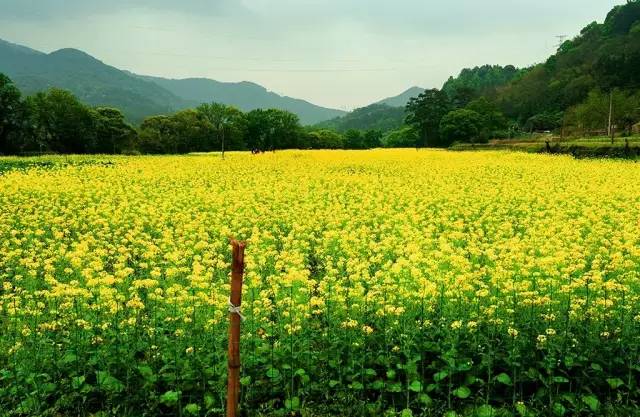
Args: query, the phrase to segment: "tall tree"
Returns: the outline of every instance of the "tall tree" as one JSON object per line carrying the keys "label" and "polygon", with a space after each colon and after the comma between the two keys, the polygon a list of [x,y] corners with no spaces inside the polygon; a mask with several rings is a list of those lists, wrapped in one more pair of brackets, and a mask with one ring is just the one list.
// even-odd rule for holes
{"label": "tall tree", "polygon": [[295,148],[301,145],[300,140],[303,132],[298,117],[294,114],[286,111],[275,109],[258,109],[247,113],[247,145],[251,148],[256,148],[264,150],[287,149]]}
{"label": "tall tree", "polygon": [[28,98],[27,102],[33,115],[34,131],[38,137],[37,141],[49,150],[61,153],[86,153],[95,148],[96,141],[95,120],[93,111],[83,104],[69,91],[53,88],[45,92],[41,92]]}
{"label": "tall tree", "polygon": [[19,90],[8,77],[0,73],[0,153],[14,153],[19,150],[21,138],[21,129],[23,124],[24,112],[24,107]]}
{"label": "tall tree", "polygon": [[95,146],[91,151],[98,153],[120,153],[125,149],[130,148],[133,144],[137,132],[125,121],[123,113],[118,109],[103,107],[95,108],[96,128],[96,134],[97,140]]}
{"label": "tall tree", "polygon": [[472,110],[462,109],[458,109],[449,113],[442,118],[440,126],[440,133],[444,145],[449,146],[455,141],[459,141],[475,143],[481,139],[481,134],[483,126],[483,120],[481,115]]}
{"label": "tall tree", "polygon": [[214,138],[210,143],[211,150],[216,149],[221,149],[223,158],[225,149],[232,148],[237,149],[242,148],[243,142],[244,130],[246,129],[244,115],[240,110],[235,107],[213,102],[200,105],[197,110],[213,127]]}
{"label": "tall tree", "polygon": [[440,147],[446,145],[440,140],[439,129],[441,119],[451,110],[452,106],[447,94],[443,91],[435,89],[431,89],[424,92],[417,97],[412,98],[409,102],[406,107],[407,116],[406,121],[409,125],[415,126],[420,135],[416,147],[428,146],[431,147]]}

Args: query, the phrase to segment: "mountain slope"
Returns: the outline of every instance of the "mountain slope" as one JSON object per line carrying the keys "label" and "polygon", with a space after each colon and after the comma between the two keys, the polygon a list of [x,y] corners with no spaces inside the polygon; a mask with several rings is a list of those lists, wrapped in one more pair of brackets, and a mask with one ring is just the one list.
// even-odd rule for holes
{"label": "mountain slope", "polygon": [[336,118],[317,124],[316,127],[333,129],[339,132],[345,132],[350,129],[361,130],[378,130],[383,132],[387,132],[398,128],[403,125],[405,114],[404,107],[392,107],[388,105],[376,103],[362,108],[357,109],[341,117]]}
{"label": "mountain slope", "polygon": [[51,87],[55,87],[71,90],[81,101],[94,106],[113,106],[121,109],[130,120],[138,122],[148,115],[170,112],[185,105],[184,101],[162,88],[151,82],[135,78],[113,67],[109,66],[81,51],[73,49],[63,49],[47,54],[0,40],[0,71],[8,75],[25,94],[33,94]]}
{"label": "mountain slope", "polygon": [[420,87],[415,86],[410,88],[402,93],[396,96],[387,98],[379,101],[374,104],[385,104],[392,107],[405,107],[408,102],[411,98],[416,97],[426,90]]}
{"label": "mountain slope", "polygon": [[594,22],[583,28],[578,36],[563,43],[555,54],[548,58],[544,63],[538,64],[497,91],[496,101],[507,116],[523,123],[532,118],[544,118],[560,116],[567,110],[587,99],[590,92],[599,91],[607,92],[616,89],[636,94],[640,88],[640,1],[634,0],[613,8],[603,23]]}
{"label": "mountain slope", "polygon": [[74,49],[63,49],[47,54],[22,46],[0,40],[0,72],[7,74],[25,94],[31,94],[53,87],[63,88],[69,90],[85,103],[94,106],[111,106],[119,108],[131,122],[140,122],[147,116],[170,113],[206,102],[216,101],[224,104],[233,105],[245,111],[257,108],[275,108],[290,111],[298,115],[302,123],[311,124],[345,114],[343,111],[320,107],[302,100],[282,96],[268,91],[263,87],[249,82],[233,83],[224,83],[206,79],[171,80],[157,77],[140,76],[112,67],[81,51]]}
{"label": "mountain slope", "polygon": [[346,114],[344,111],[318,106],[303,100],[278,95],[257,84],[249,82],[227,83],[204,78],[170,79],[147,76],[138,76],[141,78],[153,82],[184,100],[197,104],[214,101],[234,106],[244,111],[249,111],[260,108],[275,108],[289,111],[298,115],[303,124],[313,124]]}

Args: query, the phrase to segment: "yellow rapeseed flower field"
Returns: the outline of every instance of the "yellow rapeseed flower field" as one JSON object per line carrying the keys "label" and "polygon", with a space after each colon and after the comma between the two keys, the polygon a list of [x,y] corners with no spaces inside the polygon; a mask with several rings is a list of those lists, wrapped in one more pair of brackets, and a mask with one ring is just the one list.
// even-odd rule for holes
{"label": "yellow rapeseed flower field", "polygon": [[637,163],[499,152],[458,153],[426,150],[377,150],[369,151],[288,151],[263,154],[231,153],[222,161],[217,154],[164,157],[50,157],[53,166],[0,172],[0,406],[7,414],[35,415],[51,410],[67,415],[221,415],[224,405],[230,257],[229,236],[247,241],[242,330],[243,408],[256,412],[283,409],[293,413],[320,403],[351,404],[354,415],[400,411],[424,416],[504,409],[525,417],[531,408],[560,411],[571,404],[596,414],[608,404],[638,405],[640,368],[640,168]]}

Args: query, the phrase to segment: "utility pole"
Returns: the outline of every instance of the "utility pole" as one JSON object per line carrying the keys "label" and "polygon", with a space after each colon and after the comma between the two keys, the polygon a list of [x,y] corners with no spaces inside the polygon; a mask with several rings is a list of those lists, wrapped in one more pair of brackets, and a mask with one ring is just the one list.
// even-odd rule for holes
{"label": "utility pole", "polygon": [[613,89],[611,89],[610,92],[609,112],[608,125],[608,136],[610,136],[612,145],[614,142],[614,133],[612,124],[613,112]]}
{"label": "utility pole", "polygon": [[568,37],[567,35],[556,35],[555,37],[557,38],[558,42],[556,45],[557,50],[558,49],[563,45],[565,41]]}

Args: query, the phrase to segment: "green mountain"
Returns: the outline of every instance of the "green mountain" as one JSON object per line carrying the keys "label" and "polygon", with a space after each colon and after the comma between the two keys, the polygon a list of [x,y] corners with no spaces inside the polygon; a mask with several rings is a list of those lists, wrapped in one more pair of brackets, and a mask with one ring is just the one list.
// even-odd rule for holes
{"label": "green mountain", "polygon": [[496,65],[485,65],[472,68],[464,68],[457,77],[450,77],[444,84],[442,88],[450,97],[454,97],[462,92],[471,92],[476,95],[490,95],[494,94],[496,90],[508,84],[512,81],[522,76],[528,70],[518,69],[511,65],[504,66]]}
{"label": "green mountain", "polygon": [[408,89],[402,93],[396,96],[383,99],[374,104],[385,104],[392,107],[405,107],[408,102],[411,98],[416,97],[426,90],[420,87],[415,86]]}
{"label": "green mountain", "polygon": [[147,116],[170,113],[206,102],[216,101],[224,104],[233,105],[245,111],[257,108],[275,108],[290,111],[298,115],[302,123],[311,124],[346,114],[342,111],[317,106],[302,100],[281,96],[267,90],[259,85],[247,82],[235,83],[223,83],[206,79],[172,80],[154,77],[139,76],[108,65],[81,51],[73,49],[63,49],[47,54],[22,46],[0,40],[0,71],[10,77],[25,94],[33,94],[51,87],[56,87],[69,90],[85,103],[94,106],[112,106],[121,109],[130,121],[139,123]]}
{"label": "green mountain", "polygon": [[132,77],[124,72],[105,64],[81,51],[73,49],[62,49],[49,54],[42,53],[28,48],[0,40],[0,72],[7,74],[25,94],[32,94],[53,87],[63,88],[72,91],[81,101],[94,106],[113,106],[122,110],[131,121],[139,122],[148,115],[167,113],[185,105],[184,101],[153,83]]}
{"label": "green mountain", "polygon": [[640,88],[640,1],[634,0],[615,7],[607,16],[603,23],[594,22],[586,26],[574,39],[566,41],[559,47],[558,51],[543,63],[534,66],[521,75],[497,90],[496,101],[507,116],[522,123],[532,118],[543,118],[549,115],[561,115],[564,111],[586,100],[590,92],[598,91],[605,92],[616,89],[630,93],[637,93]]}
{"label": "green mountain", "polygon": [[257,84],[250,82],[240,82],[236,83],[222,82],[204,78],[173,79],[145,76],[138,76],[143,79],[155,83],[175,95],[186,101],[199,104],[205,102],[215,101],[234,106],[244,111],[249,111],[260,108],[275,108],[288,111],[297,114],[303,124],[313,124],[346,114],[344,111],[321,107],[303,100],[278,95]]}
{"label": "green mountain", "polygon": [[404,122],[405,114],[404,107],[392,107],[386,104],[380,104],[376,103],[362,108],[357,109],[341,117],[335,118],[318,124],[314,127],[326,129],[332,129],[341,132],[345,132],[350,129],[361,130],[378,130],[384,132],[392,131],[400,127]]}

